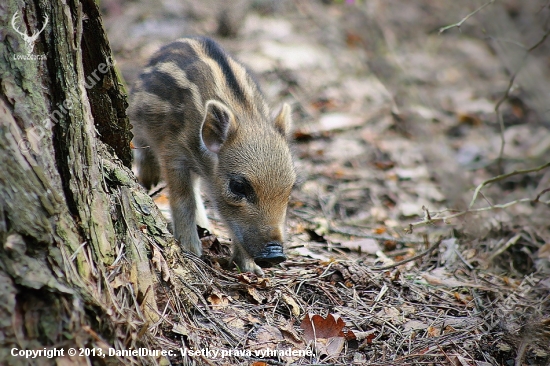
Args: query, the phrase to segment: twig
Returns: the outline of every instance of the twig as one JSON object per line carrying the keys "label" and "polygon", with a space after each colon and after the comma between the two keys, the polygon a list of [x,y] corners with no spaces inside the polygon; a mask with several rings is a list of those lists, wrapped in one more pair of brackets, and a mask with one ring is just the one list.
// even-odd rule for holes
{"label": "twig", "polygon": [[474,11],[469,14],[460,21],[456,23],[443,27],[439,29],[439,33],[442,33],[447,30],[456,27],[460,28],[462,24],[466,21],[471,17],[489,5],[495,2],[495,0],[490,0],[490,1],[486,3]]}
{"label": "twig", "polygon": [[546,39],[550,34],[550,28],[541,38],[541,39],[527,50],[527,53],[529,53],[540,46]]}
{"label": "twig", "polygon": [[[397,238],[389,236],[370,234],[363,233],[352,229],[342,228],[335,228],[329,226],[327,229],[328,232],[346,235],[379,240],[386,241],[392,241],[401,244],[408,244],[406,243],[416,244],[423,243],[423,241],[406,239],[401,238]],[[314,225],[318,225],[318,222],[295,210],[290,212],[297,217],[309,223]]]}
{"label": "twig", "polygon": [[503,102],[508,99],[511,90],[514,82],[520,70],[522,69],[529,54],[531,52],[542,44],[550,34],[550,28],[541,38],[541,39],[532,46],[527,49],[517,69],[515,70],[510,79],[506,90],[504,94],[498,101],[494,108],[499,124],[500,130],[501,144],[500,148],[498,162],[499,160],[499,168],[501,163],[504,151],[505,144],[504,133],[504,123],[500,108]]}
{"label": "twig", "polygon": [[441,239],[434,244],[429,248],[423,252],[410,258],[404,260],[397,263],[381,267],[372,267],[371,270],[376,271],[386,270],[389,269],[394,268],[403,264],[413,261],[433,252],[436,248],[438,248],[442,241]]}
{"label": "twig", "polygon": [[528,344],[528,342],[524,339],[521,343],[519,348],[517,354],[515,361],[515,366],[520,366],[522,365],[522,361],[526,351]]}
{"label": "twig", "polygon": [[488,262],[491,262],[497,257],[503,253],[510,247],[517,243],[517,241],[523,236],[520,234],[516,234],[515,236],[511,238],[502,246],[495,251],[494,250],[493,254],[489,257]]}
{"label": "twig", "polygon": [[[435,224],[434,223],[442,220],[445,224],[449,224],[451,219],[459,217],[469,213],[473,213],[493,210],[498,209],[503,209],[509,207],[518,203],[528,202],[532,203],[536,203],[540,202],[544,204],[550,204],[550,201],[539,201],[541,195],[549,191],[550,191],[550,188],[548,188],[539,193],[535,199],[525,198],[516,200],[502,204],[498,204],[490,206],[474,209],[470,209],[463,211],[459,212],[455,214],[443,217],[439,217],[438,214],[440,213],[450,211],[446,210],[434,214],[433,212],[431,216],[426,217],[421,221],[409,224],[409,227],[405,231],[409,234],[413,233],[413,228],[419,226]],[[545,165],[550,165],[549,163]]]}
{"label": "twig", "polygon": [[419,240],[414,240],[399,238],[389,236],[370,234],[362,233],[358,231],[341,228],[329,228],[329,231],[335,233],[342,234],[346,235],[372,239],[384,241],[392,241],[401,244],[406,244],[408,243],[413,244],[418,244],[424,242]]}
{"label": "twig", "polygon": [[545,189],[539,193],[535,199],[534,198],[533,202],[539,202],[540,197],[545,193],[550,191],[550,188],[547,188]]}
{"label": "twig", "polygon": [[[512,176],[520,174],[525,174],[539,171],[546,168],[550,166],[550,162],[545,164],[538,167],[524,170],[514,171],[510,173],[500,175],[484,181],[476,187],[475,191],[469,206],[470,210],[476,200],[480,190],[485,186]],[[536,197],[538,198],[540,196],[540,195]]]}

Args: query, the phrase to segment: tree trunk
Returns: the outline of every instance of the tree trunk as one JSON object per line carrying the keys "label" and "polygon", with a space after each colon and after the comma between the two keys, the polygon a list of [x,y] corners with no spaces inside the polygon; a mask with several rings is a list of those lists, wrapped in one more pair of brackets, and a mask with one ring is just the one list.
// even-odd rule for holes
{"label": "tree trunk", "polygon": [[[117,349],[144,347],[155,342],[146,330],[160,318],[154,288],[158,281],[152,271],[149,260],[151,249],[162,251],[175,262],[183,261],[164,221],[150,198],[136,183],[130,170],[130,136],[125,92],[119,82],[97,7],[92,0],[53,2],[9,0],[0,6],[0,81],[0,309],[0,364],[51,364],[53,359],[45,357],[34,359],[22,357],[21,350],[64,349],[62,358],[71,358],[67,352],[70,347],[101,348],[104,352],[110,347]],[[186,272],[184,267],[177,267],[176,272],[192,281],[193,273]],[[158,362],[153,358],[139,357],[139,364]],[[119,357],[113,364],[132,362],[131,357]],[[39,31],[44,28],[35,41],[24,42]],[[94,359],[93,355],[72,361],[85,363],[85,358]]]}

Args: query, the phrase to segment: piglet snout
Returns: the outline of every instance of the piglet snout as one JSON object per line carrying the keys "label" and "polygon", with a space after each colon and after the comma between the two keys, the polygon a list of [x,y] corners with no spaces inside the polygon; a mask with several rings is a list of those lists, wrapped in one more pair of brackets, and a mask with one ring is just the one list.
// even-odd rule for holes
{"label": "piglet snout", "polygon": [[256,256],[254,258],[255,263],[261,267],[266,268],[271,267],[284,261],[287,259],[283,251],[283,247],[281,243],[276,241],[271,241],[266,244],[264,249]]}

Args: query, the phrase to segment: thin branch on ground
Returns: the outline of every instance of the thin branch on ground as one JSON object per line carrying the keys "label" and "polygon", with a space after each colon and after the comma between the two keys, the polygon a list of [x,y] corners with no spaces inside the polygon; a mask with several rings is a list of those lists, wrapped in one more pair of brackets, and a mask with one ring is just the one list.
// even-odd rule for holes
{"label": "thin branch on ground", "polygon": [[392,241],[401,244],[414,244],[423,243],[423,241],[417,240],[412,240],[404,238],[397,238],[389,236],[370,234],[362,233],[358,231],[342,228],[333,228],[335,227],[329,229],[329,231],[334,233],[346,235],[372,239],[384,241]]}
{"label": "thin branch on ground", "polygon": [[500,129],[501,144],[498,158],[499,164],[499,168],[503,157],[505,144],[504,131],[505,129],[502,114],[500,111],[500,108],[503,102],[509,98],[509,95],[518,74],[522,69],[526,61],[529,54],[543,43],[550,34],[550,28],[541,38],[541,39],[532,46],[527,49],[517,69],[515,70],[510,79],[506,90],[504,94],[498,101],[495,106],[495,113],[496,113]]}
{"label": "thin branch on ground", "polygon": [[[516,175],[521,174],[525,174],[533,172],[537,172],[546,168],[550,166],[550,162],[545,164],[538,167],[524,170],[514,171],[510,173],[500,175],[486,180],[477,186],[474,192],[474,194],[468,208],[471,209],[476,200],[480,190],[485,186],[493,183],[510,177]],[[539,194],[537,197],[537,201],[540,196]]]}
{"label": "thin branch on ground", "polygon": [[[544,43],[550,34],[550,28],[536,43],[527,49],[517,69],[515,70],[510,78],[506,91],[496,104],[494,109],[496,114],[500,129],[501,145],[499,151],[498,162],[499,160],[499,167],[504,153],[505,144],[506,144],[504,136],[504,123],[500,108],[503,102],[509,98],[509,95],[519,71],[521,71],[529,54],[543,43]],[[440,34],[447,30],[451,29],[455,27],[460,28],[464,22],[486,7],[494,3],[496,0],[491,0],[469,14],[458,22],[438,29]]]}
{"label": "thin branch on ground", "polygon": [[[464,211],[460,211],[455,214],[447,216],[438,216],[442,213],[451,211],[453,210],[445,210],[438,212],[429,212],[424,206],[423,208],[426,214],[423,220],[409,224],[409,227],[405,229],[406,233],[409,234],[413,233],[413,228],[419,226],[432,225],[438,222],[443,222],[446,224],[450,224],[450,220],[467,214],[506,208],[519,203],[536,203],[540,202],[547,205],[550,205],[550,201],[540,201],[540,197],[545,193],[550,191],[550,187],[540,192],[535,199],[527,198],[523,198],[502,204],[498,204],[474,209],[469,209]],[[550,166],[549,162],[546,166]]]}
{"label": "thin branch on ground", "polygon": [[469,14],[460,21],[456,23],[440,28],[439,31],[440,34],[447,30],[451,29],[455,27],[460,28],[465,21],[466,21],[474,15],[489,5],[493,4],[496,0],[490,0],[490,1],[486,3],[480,7]]}
{"label": "thin branch on ground", "polygon": [[393,264],[384,266],[382,267],[372,267],[371,270],[376,271],[386,270],[389,269],[397,267],[404,264],[415,260],[423,257],[429,254],[435,250],[441,244],[442,240],[438,240],[438,241],[426,250],[421,253],[414,256]]}
{"label": "thin branch on ground", "polygon": [[[401,244],[408,244],[406,243],[414,244],[423,243],[423,241],[417,240],[413,240],[405,238],[398,238],[384,235],[368,234],[361,231],[347,228],[329,226],[326,230],[330,233],[334,233],[362,238],[366,238],[378,240],[383,241],[392,241]],[[310,217],[295,210],[290,212],[297,217],[313,225],[318,225],[319,223]]]}

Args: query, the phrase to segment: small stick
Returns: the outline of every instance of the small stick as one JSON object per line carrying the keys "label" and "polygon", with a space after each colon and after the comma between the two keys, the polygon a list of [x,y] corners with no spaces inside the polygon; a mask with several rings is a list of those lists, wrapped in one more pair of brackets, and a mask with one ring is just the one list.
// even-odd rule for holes
{"label": "small stick", "polygon": [[370,270],[377,271],[385,270],[389,269],[394,268],[403,264],[413,261],[433,252],[436,248],[438,248],[442,241],[441,239],[434,244],[429,248],[423,252],[410,258],[404,260],[397,263],[381,267],[374,267]]}
{"label": "small stick", "polygon": [[512,176],[520,174],[525,174],[539,171],[546,168],[550,166],[550,162],[535,168],[514,171],[510,173],[500,175],[486,180],[477,186],[475,190],[471,201],[469,206],[470,210],[476,200],[480,190],[485,186]]}
{"label": "small stick", "polygon": [[460,21],[456,23],[440,28],[439,31],[440,34],[449,29],[456,27],[460,28],[463,23],[478,12],[480,11],[489,5],[495,2],[495,0],[490,0],[490,1],[486,3],[474,11],[469,14]]}

